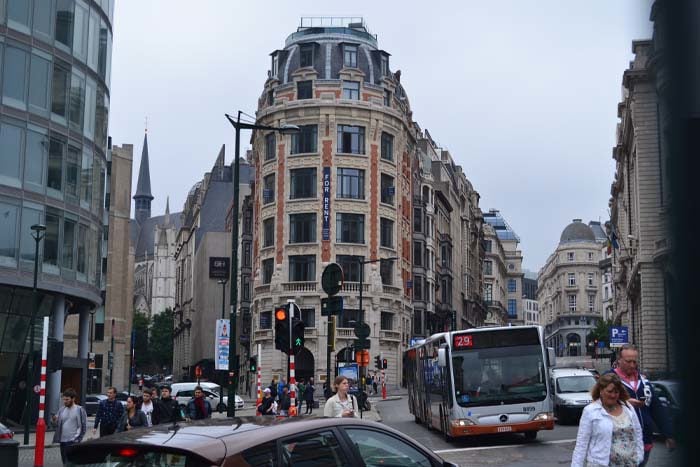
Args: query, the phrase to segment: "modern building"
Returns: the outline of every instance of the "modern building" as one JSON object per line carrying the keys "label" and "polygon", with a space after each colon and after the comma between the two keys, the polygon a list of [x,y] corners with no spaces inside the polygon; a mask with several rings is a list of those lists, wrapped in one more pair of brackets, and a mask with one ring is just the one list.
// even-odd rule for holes
{"label": "modern building", "polygon": [[523,268],[523,277],[522,281],[523,285],[523,289],[522,300],[524,312],[524,325],[540,325],[539,305],[537,301],[537,274]]}
{"label": "modern building", "polygon": [[539,304],[540,321],[545,327],[545,337],[547,345],[553,347],[559,356],[582,356],[593,351],[593,342],[589,337],[590,332],[603,317],[602,303],[600,296],[601,281],[599,265],[602,242],[598,240],[592,228],[577,218],[562,231],[559,244],[539,273],[538,282],[537,300]]}
{"label": "modern building", "polygon": [[484,230],[486,257],[484,261],[484,299],[490,314],[489,324],[524,324],[523,291],[522,252],[517,249],[520,239],[498,210],[492,209],[483,213],[484,223],[489,225]]}
{"label": "modern building", "polygon": [[[20,421],[25,401],[27,384],[38,383],[39,359],[34,357],[35,374],[27,381],[30,321],[34,314],[34,350],[40,349],[43,317],[50,316],[50,338],[64,342],[64,323],[77,322],[77,351],[66,346],[60,370],[48,375],[47,415],[60,407],[60,390],[70,385],[82,394],[86,392],[91,311],[101,308],[105,288],[104,235],[108,222],[104,211],[108,161],[108,126],[111,62],[113,1],[28,1],[0,1],[0,149],[0,215],[3,221],[0,230],[0,417]],[[35,249],[31,225],[42,224],[46,229],[39,244],[38,307],[33,306],[32,290]]]}
{"label": "modern building", "polygon": [[[301,309],[306,328],[306,344],[296,357],[297,378],[316,377],[316,382],[324,381],[327,368],[351,361],[352,353],[348,348],[355,339],[353,328],[360,322],[370,325],[371,353],[388,359],[387,384],[392,387],[401,383],[401,357],[409,342],[413,318],[412,291],[412,180],[416,134],[408,98],[400,80],[400,72],[390,72],[390,54],[379,48],[376,35],[371,34],[361,18],[302,18],[300,27],[286,39],[283,49],[271,52],[271,66],[258,104],[257,119],[260,124],[273,126],[292,124],[300,126],[300,133],[288,137],[272,131],[255,131],[252,138],[255,174],[254,225],[253,256],[254,261],[253,344],[262,344],[262,374],[264,380],[287,375],[286,357],[274,348],[273,307],[293,299]],[[320,286],[320,274],[331,261],[340,264],[344,271],[344,313],[337,317],[337,351],[329,362],[326,355],[327,335],[326,317],[321,318],[320,301],[325,295]],[[359,309],[360,274],[362,274],[363,312]]]}
{"label": "modern building", "polygon": [[[659,56],[652,40],[632,42],[634,58],[622,77],[622,101],[618,105],[617,145],[612,149],[616,167],[609,206],[611,210],[610,233],[616,239],[612,256],[614,309],[613,318],[615,323],[629,326],[629,339],[640,348],[640,367],[651,374],[666,374],[674,370],[670,339],[671,321],[669,288],[674,281],[669,261],[671,235],[668,229],[669,215],[673,206],[667,176],[669,167],[668,152],[662,145],[665,133],[660,130],[666,123],[658,92],[665,82],[664,74],[658,72]],[[662,6],[664,2],[656,2],[654,12]]]}

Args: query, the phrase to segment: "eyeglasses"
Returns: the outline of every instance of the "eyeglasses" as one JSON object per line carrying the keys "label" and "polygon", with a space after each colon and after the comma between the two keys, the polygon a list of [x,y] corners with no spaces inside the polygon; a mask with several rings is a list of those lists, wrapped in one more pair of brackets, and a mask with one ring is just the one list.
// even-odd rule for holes
{"label": "eyeglasses", "polygon": [[628,364],[637,364],[637,360],[628,360],[625,359],[621,360]]}

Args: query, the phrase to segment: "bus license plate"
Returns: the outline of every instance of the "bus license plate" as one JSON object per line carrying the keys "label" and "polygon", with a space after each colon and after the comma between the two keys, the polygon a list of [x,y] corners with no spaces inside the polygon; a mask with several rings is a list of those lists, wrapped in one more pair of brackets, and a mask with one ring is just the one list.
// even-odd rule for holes
{"label": "bus license plate", "polygon": [[501,433],[502,432],[510,432],[512,431],[512,427],[510,426],[503,426],[501,427],[497,427],[497,432]]}

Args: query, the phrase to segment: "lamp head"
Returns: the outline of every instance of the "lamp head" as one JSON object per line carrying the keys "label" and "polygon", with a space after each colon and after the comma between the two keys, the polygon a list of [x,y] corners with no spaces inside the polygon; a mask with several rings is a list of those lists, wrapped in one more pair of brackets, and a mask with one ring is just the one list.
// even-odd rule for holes
{"label": "lamp head", "polygon": [[280,126],[278,130],[281,134],[286,135],[295,134],[300,132],[300,128],[296,125],[284,124]]}
{"label": "lamp head", "polygon": [[30,227],[31,229],[32,230],[39,233],[39,232],[43,232],[46,230],[46,226],[42,224],[35,224]]}

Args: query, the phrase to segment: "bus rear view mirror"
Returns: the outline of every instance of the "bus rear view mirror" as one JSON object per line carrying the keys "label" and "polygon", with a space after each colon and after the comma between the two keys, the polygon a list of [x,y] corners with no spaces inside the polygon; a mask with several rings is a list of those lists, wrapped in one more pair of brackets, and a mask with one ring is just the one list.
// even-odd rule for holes
{"label": "bus rear view mirror", "polygon": [[555,351],[553,347],[547,347],[547,349],[548,367],[551,368],[555,366],[556,364],[556,355]]}
{"label": "bus rear view mirror", "polygon": [[447,358],[446,349],[444,348],[439,348],[438,351],[438,366],[442,367],[446,367],[447,365]]}

